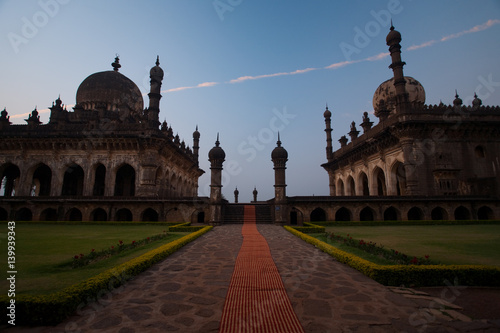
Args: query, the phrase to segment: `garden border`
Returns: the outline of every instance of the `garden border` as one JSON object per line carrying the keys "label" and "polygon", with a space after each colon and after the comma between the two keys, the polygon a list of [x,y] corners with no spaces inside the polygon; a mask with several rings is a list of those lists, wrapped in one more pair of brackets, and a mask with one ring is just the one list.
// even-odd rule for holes
{"label": "garden border", "polygon": [[[62,290],[58,292],[46,295],[20,295],[15,298],[16,325],[30,325],[34,326],[47,325],[54,325],[62,321],[77,310],[107,294],[150,267],[178,250],[185,245],[211,230],[214,226],[205,226],[199,230],[161,246],[142,255],[103,272],[93,277]],[[2,295],[0,298],[0,305],[4,310],[10,305],[10,298]],[[9,317],[4,315],[0,320],[0,324],[7,324]]]}
{"label": "garden border", "polygon": [[333,257],[340,262],[349,266],[359,271],[365,275],[382,284],[388,286],[399,286],[403,285],[408,287],[425,286],[461,285],[474,286],[500,286],[500,267],[481,265],[379,265],[338,249],[333,246],[321,241],[298,230],[294,227],[284,226],[285,229],[308,243],[314,245],[319,249]]}

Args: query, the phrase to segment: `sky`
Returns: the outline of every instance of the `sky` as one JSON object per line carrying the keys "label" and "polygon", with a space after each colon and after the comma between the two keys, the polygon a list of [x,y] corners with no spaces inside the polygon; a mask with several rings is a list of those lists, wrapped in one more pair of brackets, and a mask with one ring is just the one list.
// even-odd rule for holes
{"label": "sky", "polygon": [[241,202],[252,201],[252,190],[257,187],[259,201],[274,198],[274,173],[270,155],[276,144],[278,133],[289,155],[287,166],[287,195],[329,195],[328,176],[321,164],[326,162],[323,112],[327,103],[332,114],[334,151],[340,147],[337,140],[348,132],[352,121],[359,125],[365,110],[376,124],[372,103],[373,94],[380,83],[392,77],[385,38],[392,22],[402,36],[402,58],[406,63],[403,73],[418,80],[425,87],[427,104],[452,103],[456,90],[465,103],[470,105],[475,91],[486,105],[500,105],[500,1],[422,0],[331,1],[265,0],[9,0],[0,2],[0,109],[6,108],[13,123],[21,125],[36,106],[44,123],[49,119],[49,107],[59,95],[70,110],[75,103],[76,90],[86,77],[96,72],[110,70],[115,56],[119,54],[122,73],[135,82],[144,95],[145,108],[148,104],[149,72],[158,55],[165,74],[162,86],[160,121],[165,121],[192,147],[192,133],[198,125],[200,133],[200,166],[206,173],[199,179],[199,196],[209,196],[210,169],[208,154],[219,132],[221,146],[226,152],[223,180],[223,195],[233,203],[233,189],[238,188]]}

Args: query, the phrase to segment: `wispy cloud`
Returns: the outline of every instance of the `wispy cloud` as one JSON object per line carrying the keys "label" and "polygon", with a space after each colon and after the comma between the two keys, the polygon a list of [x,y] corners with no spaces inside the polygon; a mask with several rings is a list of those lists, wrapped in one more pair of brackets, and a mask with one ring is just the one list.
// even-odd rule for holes
{"label": "wispy cloud", "polygon": [[205,82],[194,86],[189,86],[179,87],[161,91],[163,93],[175,92],[184,90],[191,89],[207,87],[215,86],[216,85],[220,83],[216,82]]}
{"label": "wispy cloud", "polygon": [[[333,70],[354,64],[367,61],[378,61],[384,59],[391,54],[388,52],[385,52],[359,60],[343,61],[331,64],[321,68],[312,68],[298,69],[294,71],[286,72],[281,72],[251,76],[250,75],[238,77],[227,82],[226,83],[232,84],[239,83],[251,80],[256,80],[274,77],[301,74],[321,69],[326,69]],[[438,40],[430,40],[417,45],[411,45],[405,50],[411,51],[432,46],[432,45],[463,36],[467,34],[479,32],[490,28],[500,23],[500,19],[491,19],[484,23],[476,26],[475,26],[470,29],[446,36],[445,36]],[[196,88],[209,87],[219,84],[218,82],[205,82],[195,86],[181,87],[170,89],[161,92],[173,92]]]}
{"label": "wispy cloud", "polygon": [[278,76],[293,75],[306,73],[312,71],[319,69],[317,68],[308,68],[304,69],[299,69],[294,71],[288,72],[283,72],[268,74],[253,76],[243,76],[236,79],[233,79],[228,82],[231,84],[243,82],[249,80],[256,80],[264,78],[276,77]]}
{"label": "wispy cloud", "polygon": [[[9,115],[10,119],[17,119],[26,117],[27,118],[30,114],[31,116],[32,111],[24,113],[21,114]],[[37,110],[40,116],[41,113],[42,114],[49,113],[50,111],[50,109],[45,109]],[[74,107],[75,105],[76,104],[73,104],[69,105],[64,105],[62,106],[68,109],[68,110]]]}

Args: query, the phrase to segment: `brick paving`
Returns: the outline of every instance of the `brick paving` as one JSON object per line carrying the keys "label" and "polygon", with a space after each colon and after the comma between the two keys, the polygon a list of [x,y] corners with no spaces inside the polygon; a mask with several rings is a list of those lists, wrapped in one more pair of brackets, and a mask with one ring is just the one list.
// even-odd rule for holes
{"label": "brick paving", "polygon": [[[472,320],[461,313],[460,308],[449,308],[430,296],[409,289],[384,287],[353,269],[336,261],[328,255],[292,235],[282,228],[274,225],[258,225],[259,232],[265,237],[295,312],[306,332],[500,332],[500,321],[484,320]],[[216,228],[191,243],[99,301],[82,308],[77,313],[56,327],[16,328],[5,330],[9,332],[57,333],[64,332],[116,332],[120,333],[159,332],[218,332],[224,302],[235,264],[236,257],[242,244],[241,225],[225,225]]]}

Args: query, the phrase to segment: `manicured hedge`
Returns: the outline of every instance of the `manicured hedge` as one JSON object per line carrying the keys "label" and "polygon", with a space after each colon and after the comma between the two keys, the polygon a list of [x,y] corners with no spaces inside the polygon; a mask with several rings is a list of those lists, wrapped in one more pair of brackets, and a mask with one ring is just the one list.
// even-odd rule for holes
{"label": "manicured hedge", "polygon": [[479,224],[484,225],[489,224],[493,225],[500,224],[500,220],[452,220],[454,221],[446,220],[410,220],[406,221],[329,221],[313,222],[309,223],[304,221],[304,225],[327,226],[392,226],[415,225],[477,225]]}
{"label": "manicured hedge", "polygon": [[457,282],[459,285],[478,286],[500,286],[500,267],[479,265],[378,265],[349,253],[345,252],[315,238],[305,234],[289,226],[283,227],[293,234],[313,245],[335,258],[340,262],[346,264],[378,282],[385,285],[392,286],[430,286],[453,285]]}
{"label": "manicured hedge", "polygon": [[[199,237],[213,228],[212,226],[205,226],[202,229],[159,247],[131,260],[106,271],[96,276],[52,294],[35,296],[25,295],[16,296],[16,325],[55,325],[63,320],[80,308],[98,299],[123,284],[128,280],[146,270],[154,264],[165,258],[179,249],[183,246]],[[10,300],[5,296],[0,296],[0,305],[4,310],[9,304]],[[2,316],[0,323],[6,324],[10,317]]]}
{"label": "manicured hedge", "polygon": [[303,224],[306,226],[298,227],[293,227],[297,230],[303,233],[309,234],[312,233],[325,233],[325,227],[323,226],[314,225],[306,222],[306,223]]}

